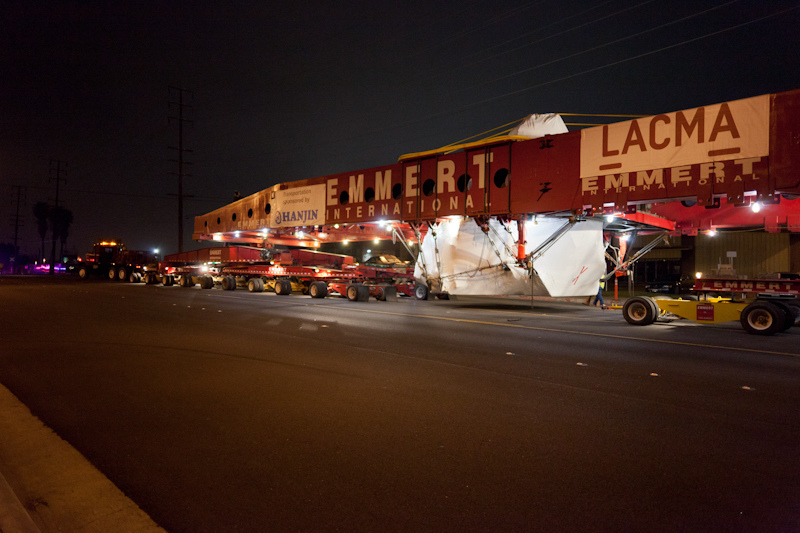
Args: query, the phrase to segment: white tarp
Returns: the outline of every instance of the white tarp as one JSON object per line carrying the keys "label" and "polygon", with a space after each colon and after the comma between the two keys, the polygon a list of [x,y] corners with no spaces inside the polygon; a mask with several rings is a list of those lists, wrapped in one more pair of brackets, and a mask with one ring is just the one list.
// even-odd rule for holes
{"label": "white tarp", "polygon": [[532,138],[542,137],[546,135],[551,135],[567,133],[568,129],[560,115],[552,113],[546,114],[532,114],[525,118],[520,124],[510,131],[509,135],[517,135]]}
{"label": "white tarp", "polygon": [[[460,217],[441,222],[424,236],[415,270],[415,278],[422,282],[431,282],[433,290],[456,295],[527,295],[561,297],[594,295],[597,291],[599,279],[605,274],[605,263],[601,221],[589,220],[577,223],[541,255],[534,263],[536,273],[532,281],[526,268],[517,265],[517,226],[515,221],[504,225],[496,219],[489,219],[489,232],[484,232],[473,219]],[[566,219],[553,217],[539,217],[536,222],[526,222],[526,249],[529,253],[565,225]]]}

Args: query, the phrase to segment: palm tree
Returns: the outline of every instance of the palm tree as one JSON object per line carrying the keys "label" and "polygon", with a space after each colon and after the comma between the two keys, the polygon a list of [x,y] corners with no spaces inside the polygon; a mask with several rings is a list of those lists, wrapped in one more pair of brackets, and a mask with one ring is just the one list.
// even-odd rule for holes
{"label": "palm tree", "polygon": [[71,211],[61,206],[51,209],[51,219],[53,231],[53,238],[60,241],[60,252],[59,257],[63,257],[63,252],[69,232],[69,228],[73,220],[73,215]]}
{"label": "palm tree", "polygon": [[37,202],[32,209],[37,220],[37,226],[39,234],[41,238],[42,249],[40,257],[44,257],[45,252],[44,249],[44,243],[48,228],[48,221],[50,218],[51,208],[47,202]]}

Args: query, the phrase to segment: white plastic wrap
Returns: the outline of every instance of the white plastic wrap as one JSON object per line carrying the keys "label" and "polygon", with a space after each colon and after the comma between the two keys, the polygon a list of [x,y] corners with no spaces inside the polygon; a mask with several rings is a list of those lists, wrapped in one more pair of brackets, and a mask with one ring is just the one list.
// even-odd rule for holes
{"label": "white plastic wrap", "polygon": [[[516,260],[518,231],[516,221],[505,225],[491,218],[486,232],[471,218],[456,217],[439,223],[427,233],[421,245],[420,255],[415,268],[415,277],[422,282],[431,284],[432,290],[457,295],[525,295],[562,297],[594,295],[597,291],[599,278],[605,274],[605,264],[601,221],[590,220],[577,223],[546,250],[534,263],[535,274],[532,281],[526,268],[518,265]],[[530,252],[557,232],[567,221],[563,218],[539,217],[536,223],[526,222],[526,250]]]}
{"label": "white plastic wrap", "polygon": [[532,138],[542,137],[546,135],[551,135],[567,133],[568,129],[560,115],[551,113],[547,114],[532,114],[527,117],[517,126],[508,133],[511,135],[517,135]]}

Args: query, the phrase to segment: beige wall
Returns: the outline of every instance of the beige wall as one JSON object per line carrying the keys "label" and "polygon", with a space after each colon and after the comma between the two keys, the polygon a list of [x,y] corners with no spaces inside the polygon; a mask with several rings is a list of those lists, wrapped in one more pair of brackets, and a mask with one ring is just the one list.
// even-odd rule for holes
{"label": "beige wall", "polygon": [[729,260],[726,252],[735,251],[737,255],[732,261],[737,276],[753,278],[776,272],[790,272],[790,257],[789,234],[772,234],[763,232],[743,232],[721,232],[712,237],[702,234],[697,236],[695,243],[696,247],[696,269],[706,276],[710,276],[712,269],[716,269],[718,263],[728,264]]}

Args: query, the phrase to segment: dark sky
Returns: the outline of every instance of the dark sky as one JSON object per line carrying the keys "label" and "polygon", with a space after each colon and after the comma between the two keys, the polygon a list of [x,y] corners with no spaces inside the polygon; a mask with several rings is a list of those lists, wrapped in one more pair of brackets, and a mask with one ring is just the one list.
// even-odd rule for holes
{"label": "dark sky", "polygon": [[177,105],[178,93],[169,86],[185,87],[186,117],[193,119],[183,137],[192,176],[185,179],[185,249],[201,246],[189,240],[194,217],[230,203],[236,190],[246,196],[276,183],[389,164],[403,153],[438,148],[534,113],[656,114],[800,87],[800,0],[583,0],[535,1],[480,0],[308,2],[0,2],[0,242],[13,242],[17,186],[22,186],[20,248],[34,254],[40,246],[32,204],[55,199],[54,160],[67,162],[59,201],[75,214],[67,247],[82,254],[98,237],[119,237],[131,248],[158,248],[164,253],[177,252],[177,152],[168,148],[178,144]]}

